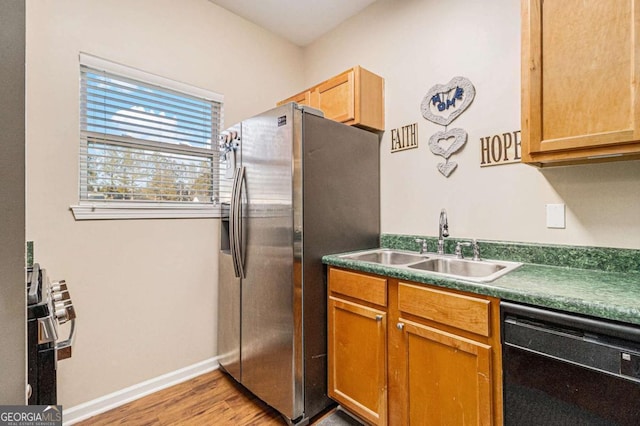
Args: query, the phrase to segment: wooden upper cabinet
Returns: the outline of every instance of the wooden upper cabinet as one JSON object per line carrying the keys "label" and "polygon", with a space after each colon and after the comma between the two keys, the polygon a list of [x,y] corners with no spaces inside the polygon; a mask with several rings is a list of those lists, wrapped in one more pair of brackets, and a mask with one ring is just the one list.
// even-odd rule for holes
{"label": "wooden upper cabinet", "polygon": [[522,0],[522,161],[528,163],[543,166],[621,159],[640,159],[640,35],[640,0]]}
{"label": "wooden upper cabinet", "polygon": [[299,104],[299,105],[310,106],[310,97],[311,95],[309,91],[304,91],[278,103],[278,106],[284,104],[291,102],[295,102]]}
{"label": "wooden upper cabinet", "polygon": [[317,86],[312,92],[313,103],[324,112],[325,116],[339,122],[346,123],[354,122],[356,117],[355,108],[355,100],[357,96],[355,93],[355,74],[354,70],[351,70],[332,78]]}
{"label": "wooden upper cabinet", "polygon": [[377,75],[359,66],[356,66],[311,88],[291,97],[279,102],[278,105],[293,102],[319,109],[324,113],[326,118],[347,124],[371,130],[384,130],[384,79]]}

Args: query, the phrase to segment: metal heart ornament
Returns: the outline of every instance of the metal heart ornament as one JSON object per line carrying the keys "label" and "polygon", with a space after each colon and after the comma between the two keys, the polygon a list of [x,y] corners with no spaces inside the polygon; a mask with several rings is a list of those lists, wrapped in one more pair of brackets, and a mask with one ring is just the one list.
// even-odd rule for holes
{"label": "metal heart ornament", "polygon": [[[440,131],[431,136],[428,143],[431,151],[433,154],[441,156],[446,159],[447,159],[453,154],[461,149],[467,143],[467,133],[464,129],[458,128],[454,128],[447,131]],[[454,140],[449,143],[452,138]]]}
{"label": "metal heart ornament", "polygon": [[421,104],[421,111],[424,118],[434,123],[446,126],[452,122],[469,107],[475,96],[475,89],[470,80],[464,77],[459,76],[454,78],[446,84],[436,84],[426,94]]}

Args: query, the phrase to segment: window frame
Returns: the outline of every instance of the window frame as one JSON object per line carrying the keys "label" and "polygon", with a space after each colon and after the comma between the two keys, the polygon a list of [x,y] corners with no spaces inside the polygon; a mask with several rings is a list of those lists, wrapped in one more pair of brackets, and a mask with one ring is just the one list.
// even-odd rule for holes
{"label": "window frame", "polygon": [[[220,205],[215,200],[211,203],[191,204],[184,202],[169,202],[104,200],[96,201],[81,199],[83,168],[78,163],[78,204],[69,206],[76,220],[127,219],[162,219],[185,218],[215,218],[220,217]],[[80,70],[83,66],[90,68],[155,86],[194,97],[213,102],[219,103],[220,107],[218,129],[214,129],[211,136],[219,135],[223,128],[224,106],[224,96],[220,94],[156,75],[134,68],[119,64],[84,53],[79,53]],[[83,144],[87,144],[87,136],[94,137],[92,132],[84,130],[79,126],[78,148],[82,150]],[[218,147],[218,141],[212,136],[211,146],[212,156],[214,163],[217,159]],[[137,140],[136,145],[146,145],[151,149],[163,142]],[[212,171],[214,176],[219,175],[219,169],[215,167]],[[118,136],[106,135],[107,139],[118,139]],[[194,148],[194,151],[209,151],[204,148]],[[78,100],[81,102],[82,89],[80,88]],[[215,197],[218,188],[212,188]],[[80,162],[85,154],[79,153]],[[164,149],[172,150],[168,143]],[[100,138],[102,134],[95,134],[95,138]]]}

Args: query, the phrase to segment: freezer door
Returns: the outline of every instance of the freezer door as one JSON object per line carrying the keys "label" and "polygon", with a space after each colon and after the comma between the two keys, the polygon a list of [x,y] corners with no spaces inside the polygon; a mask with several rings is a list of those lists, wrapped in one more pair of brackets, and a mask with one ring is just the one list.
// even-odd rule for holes
{"label": "freezer door", "polygon": [[[233,376],[236,380],[241,381],[240,344],[240,304],[241,292],[240,279],[234,276],[234,267],[230,250],[221,250],[219,253],[219,267],[218,326],[218,333],[217,340],[219,359],[219,363],[223,369]],[[230,223],[222,219],[221,233],[223,228]]]}
{"label": "freezer door", "polygon": [[220,366],[237,380],[241,381],[240,340],[240,316],[241,288],[240,279],[236,277],[232,253],[233,239],[232,224],[230,218],[233,183],[236,172],[241,165],[241,156],[240,143],[241,139],[240,126],[237,125],[222,133],[225,138],[221,154],[222,159],[217,185],[219,199],[221,203],[220,246],[218,257],[218,312],[217,347]]}
{"label": "freezer door", "polygon": [[242,330],[241,337],[242,383],[260,398],[289,418],[295,419],[303,414],[302,375],[302,362],[300,318],[299,294],[294,291],[293,277],[294,259],[293,241],[292,178],[293,123],[295,114],[301,113],[289,104],[244,121],[242,125],[242,155],[245,174],[243,217],[243,249],[245,277],[242,281]]}

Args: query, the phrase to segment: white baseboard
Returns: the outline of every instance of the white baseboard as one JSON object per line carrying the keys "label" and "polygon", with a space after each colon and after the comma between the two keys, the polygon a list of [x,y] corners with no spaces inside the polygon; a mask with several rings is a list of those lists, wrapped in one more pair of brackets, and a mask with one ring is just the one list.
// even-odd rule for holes
{"label": "white baseboard", "polygon": [[63,409],[63,425],[71,425],[145,396],[163,389],[217,369],[219,366],[217,356],[192,365],[137,384],[101,397],[67,409]]}

